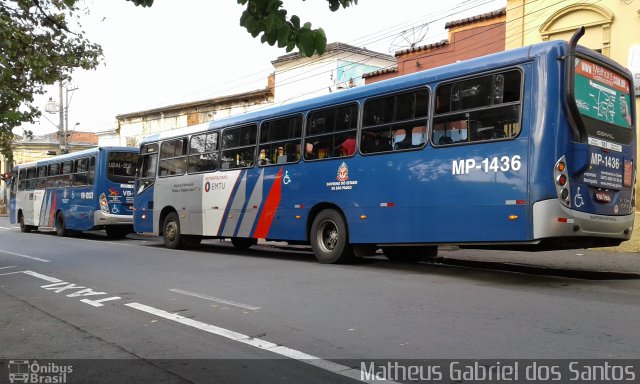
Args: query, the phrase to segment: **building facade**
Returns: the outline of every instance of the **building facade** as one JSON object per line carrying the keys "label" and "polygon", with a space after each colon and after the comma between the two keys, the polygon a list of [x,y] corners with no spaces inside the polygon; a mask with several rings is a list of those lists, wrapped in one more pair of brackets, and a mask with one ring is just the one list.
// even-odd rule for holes
{"label": "building facade", "polygon": [[110,131],[98,132],[100,145],[127,146],[137,146],[139,140],[149,134],[206,123],[214,120],[258,109],[273,103],[274,84],[273,82],[274,76],[269,76],[267,88],[248,92],[202,100],[172,105],[141,111],[123,114],[116,116],[116,127]]}
{"label": "building facade", "polygon": [[426,45],[401,50],[395,53],[396,65],[391,67],[368,73],[363,76],[367,84],[457,62],[493,53],[504,51],[505,47],[506,8],[463,19],[447,22],[444,27],[448,30],[448,39]]}
{"label": "building facade", "polygon": [[322,56],[303,57],[297,52],[281,56],[271,62],[275,69],[275,79],[276,89],[274,103],[281,104],[296,100],[305,99],[365,84],[363,74],[384,69],[395,65],[395,60],[392,56],[338,42],[328,44]]}

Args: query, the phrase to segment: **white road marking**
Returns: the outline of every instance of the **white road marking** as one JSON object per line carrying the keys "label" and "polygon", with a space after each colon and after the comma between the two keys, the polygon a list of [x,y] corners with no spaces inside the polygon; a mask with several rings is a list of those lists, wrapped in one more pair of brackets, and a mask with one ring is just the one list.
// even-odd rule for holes
{"label": "white road marking", "polygon": [[339,364],[311,355],[264,340],[246,335],[213,325],[198,321],[142,304],[133,302],[124,305],[162,318],[163,318],[207,332],[220,336],[292,359],[326,370],[355,380],[362,381],[362,371],[352,368]]}
{"label": "white road marking", "polygon": [[25,271],[14,271],[16,272],[12,272],[4,273],[0,274],[0,276],[12,275],[15,274],[22,273]]}
{"label": "white road marking", "polygon": [[50,260],[48,260],[36,257],[30,256],[12,252],[0,250],[0,253],[10,254],[11,255],[26,258],[38,261],[45,262],[50,262]]}
{"label": "white road marking", "polygon": [[194,292],[187,291],[178,289],[169,289],[169,291],[182,294],[199,298],[203,299],[217,302],[250,310],[257,310],[261,308],[259,307],[232,301],[206,295]]}
{"label": "white road marking", "polygon": [[6,269],[15,268],[15,266],[7,266],[3,267],[0,267],[0,269]]}
{"label": "white road marking", "polygon": [[24,273],[31,276],[53,283],[59,283],[64,281],[53,277],[52,277],[38,273],[28,270],[26,271],[21,271]]}

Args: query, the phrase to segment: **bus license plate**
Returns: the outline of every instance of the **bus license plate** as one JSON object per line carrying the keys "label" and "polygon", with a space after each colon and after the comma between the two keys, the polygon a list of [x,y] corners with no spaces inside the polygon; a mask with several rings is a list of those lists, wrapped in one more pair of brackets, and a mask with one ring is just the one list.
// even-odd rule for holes
{"label": "bus license plate", "polygon": [[612,200],[612,196],[611,192],[601,191],[596,191],[595,193],[595,197],[597,201],[608,203],[610,203]]}

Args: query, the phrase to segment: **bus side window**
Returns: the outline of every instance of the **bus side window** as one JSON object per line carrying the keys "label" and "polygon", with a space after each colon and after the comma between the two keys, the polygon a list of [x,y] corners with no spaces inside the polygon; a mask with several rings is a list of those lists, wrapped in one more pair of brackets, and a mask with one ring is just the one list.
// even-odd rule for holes
{"label": "bus side window", "polygon": [[228,169],[245,168],[253,167],[255,162],[255,154],[257,138],[257,125],[254,124],[250,125],[230,128],[226,128],[222,133],[222,141],[221,164],[220,168],[224,170]]}
{"label": "bus side window", "polygon": [[217,170],[218,150],[218,132],[217,132],[194,135],[190,138],[189,145],[188,172],[193,173],[212,171]]}
{"label": "bus side window", "polygon": [[69,187],[72,185],[73,161],[66,161],[62,163],[62,176],[60,176],[59,188],[60,187],[62,188]]}
{"label": "bus side window", "polygon": [[26,181],[27,177],[26,168],[21,168],[19,171],[18,180],[19,180],[18,184],[19,183],[18,189],[22,191],[26,189]]}
{"label": "bus side window", "polygon": [[88,185],[94,185],[95,174],[96,158],[95,156],[89,158],[88,168],[87,177],[87,181]]}
{"label": "bus side window", "polygon": [[59,174],[60,170],[60,165],[59,163],[49,164],[49,169],[47,181],[46,186],[46,188],[50,189],[54,189],[58,187]]}
{"label": "bus side window", "polygon": [[300,141],[302,129],[302,115],[296,115],[275,120],[267,121],[263,122],[260,128],[260,133],[258,163],[261,166],[275,164],[281,164],[299,161],[301,153]]}
{"label": "bus side window", "polygon": [[31,167],[27,169],[26,174],[27,181],[26,182],[26,189],[29,190],[34,190],[36,186],[36,169],[35,167]]}
{"label": "bus side window", "polygon": [[37,171],[37,178],[36,189],[45,189],[47,180],[47,167],[48,166],[44,165],[42,166],[38,166]]}
{"label": "bus side window", "polygon": [[368,154],[396,151],[419,148],[423,147],[426,141],[425,136],[428,122],[429,91],[426,87],[411,91],[382,97],[365,101],[364,108],[364,121],[360,139],[361,145],[361,153]]}
{"label": "bus side window", "polygon": [[79,159],[75,160],[75,172],[73,175],[73,186],[82,186],[87,185],[88,179],[88,174],[87,176],[88,168],[88,158]]}
{"label": "bus side window", "polygon": [[355,143],[356,131],[358,123],[358,104],[348,104],[344,105],[311,112],[307,120],[306,133],[304,141],[305,153],[305,160],[321,159],[325,159],[343,156],[351,156],[355,151]]}
{"label": "bus side window", "polygon": [[174,140],[166,141],[161,144],[159,168],[159,177],[168,176],[182,175],[186,172],[187,158],[187,138],[181,138]]}
{"label": "bus side window", "polygon": [[443,85],[436,90],[436,111],[432,133],[432,141],[436,146],[453,144],[465,142],[475,142],[508,139],[516,137],[520,131],[522,75],[519,70],[512,70],[497,74],[493,74]]}

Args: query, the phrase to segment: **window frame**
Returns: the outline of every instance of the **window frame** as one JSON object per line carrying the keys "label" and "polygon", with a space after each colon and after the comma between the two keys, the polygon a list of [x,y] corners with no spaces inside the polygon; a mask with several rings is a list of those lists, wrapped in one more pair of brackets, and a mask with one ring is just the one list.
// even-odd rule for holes
{"label": "window frame", "polygon": [[[433,113],[433,91],[430,85],[425,85],[369,97],[364,100],[362,106],[362,122],[359,132],[359,153],[364,156],[369,156],[422,150],[426,147],[429,141],[428,137],[430,132],[431,120]],[[422,116],[416,118],[417,101],[413,108],[413,117],[409,119],[396,120],[398,112],[398,97],[413,94],[414,98],[421,91],[426,91],[426,113]],[[394,104],[390,120],[376,123],[378,124],[366,125],[365,118],[367,103],[385,100],[393,96]],[[363,142],[363,135],[368,131],[377,131],[379,135],[383,131],[379,129],[388,127],[389,138],[389,149],[385,150],[368,152],[362,152]],[[393,134],[398,132],[404,129],[406,135],[413,137],[413,132],[417,127],[423,130],[421,143],[416,145],[411,144],[407,147],[394,149]],[[424,123],[419,125],[416,123]]]}
{"label": "window frame", "polygon": [[[218,169],[221,171],[225,171],[241,169],[248,169],[253,168],[256,164],[256,149],[258,145],[258,123],[247,123],[244,124],[226,127],[219,131],[220,132],[219,141],[220,139],[219,150],[219,165]],[[249,144],[244,144],[227,147],[225,147],[225,141],[224,136],[227,131],[244,128],[254,129],[255,135],[253,143]],[[233,167],[229,166],[225,168],[225,164],[233,164],[233,157],[231,161],[225,161],[224,156],[225,152],[236,151],[236,165],[239,165],[240,160],[238,155],[241,150],[249,148],[253,150],[246,152],[252,154],[251,163],[250,165],[238,166]],[[247,160],[243,159],[244,163]]]}
{"label": "window frame", "polygon": [[[172,138],[168,138],[159,142],[159,147],[157,165],[157,171],[156,178],[160,178],[180,176],[185,175],[187,172],[188,147],[189,141],[187,136],[181,136],[183,137]],[[176,173],[164,175],[161,174],[162,170],[163,170],[162,165],[163,162],[175,161],[176,160],[182,160],[184,165],[182,173]],[[183,148],[183,154],[181,154],[176,156],[176,147],[174,146],[173,152],[172,156],[163,157],[163,145],[173,142],[183,141],[184,150]]]}
{"label": "window frame", "polygon": [[[306,111],[303,127],[301,150],[301,158],[305,161],[314,161],[350,158],[354,156],[358,150],[358,133],[362,123],[361,119],[362,105],[358,100],[351,100],[346,102]],[[331,132],[316,133],[309,135],[309,126],[311,123],[313,114],[327,111],[334,110],[333,119],[333,128]],[[337,110],[347,107],[352,107],[355,106],[355,127],[345,130],[335,131],[337,115]],[[313,152],[318,158],[307,158],[306,146],[309,143],[316,147],[320,141],[313,139],[319,139],[331,136],[332,148],[326,148],[326,152],[324,156],[320,157],[320,148],[314,148]],[[348,139],[353,135],[354,147],[353,154],[334,156],[333,154],[340,149],[343,143]],[[344,136],[339,143],[335,140],[336,136]]]}
{"label": "window frame", "polygon": [[[447,81],[438,84],[433,94],[432,106],[431,127],[429,138],[431,145],[435,148],[445,148],[453,146],[479,144],[514,140],[520,136],[523,129],[522,125],[524,101],[525,75],[525,71],[519,66],[502,68],[486,72],[465,76]],[[503,74],[508,72],[518,72],[520,76],[519,87],[518,100],[485,105],[480,107],[474,107],[441,113],[437,113],[438,92],[442,87],[475,79]],[[443,144],[436,143],[434,135],[436,130],[436,124],[441,124],[440,122],[436,123],[436,119],[460,115],[467,115],[478,112],[504,109],[518,107],[518,118],[512,124],[519,125],[519,128],[513,136],[508,136],[505,131],[505,137],[494,137],[486,139],[470,140],[469,135],[471,128],[467,125],[466,129],[467,140]],[[444,123],[457,122],[463,120],[451,120]],[[472,121],[470,118],[466,121]]]}
{"label": "window frame", "polygon": [[[188,140],[187,155],[187,174],[196,174],[210,172],[214,172],[219,169],[220,147],[220,131],[203,131],[191,135]],[[205,148],[206,150],[207,141],[210,134],[216,137],[215,146],[213,150],[209,151],[194,153],[191,152],[192,146],[191,144],[193,139],[199,136],[205,136]],[[192,171],[191,169],[192,167],[191,158],[195,156],[201,156],[203,155],[214,155],[214,160],[210,161],[213,167],[198,171]]]}
{"label": "window frame", "polygon": [[[281,116],[270,119],[263,120],[260,124],[258,135],[257,154],[256,164],[260,167],[274,166],[277,165],[298,163],[302,157],[302,144],[303,132],[305,124],[305,117],[304,113],[297,113],[288,115]],[[300,119],[299,135],[294,137],[280,138],[271,141],[267,136],[267,140],[263,142],[262,137],[264,126],[266,123],[298,118]],[[298,146],[298,152],[294,148],[294,153],[286,153],[287,144],[293,144]],[[283,155],[279,155],[277,153],[278,148],[283,147]],[[265,159],[260,158],[263,148],[265,151]],[[280,158],[281,156],[285,156],[285,161],[281,163]],[[276,148],[275,152],[271,155],[271,150],[274,146]],[[261,163],[262,160],[271,161],[268,163]],[[294,160],[290,160],[290,156],[294,156]]]}

